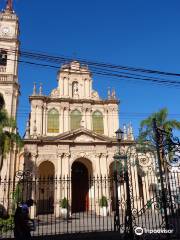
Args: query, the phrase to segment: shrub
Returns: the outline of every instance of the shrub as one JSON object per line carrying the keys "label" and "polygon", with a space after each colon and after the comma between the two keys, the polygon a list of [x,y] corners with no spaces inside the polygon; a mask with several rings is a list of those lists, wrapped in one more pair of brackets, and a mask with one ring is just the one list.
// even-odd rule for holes
{"label": "shrub", "polygon": [[68,206],[68,202],[67,198],[64,197],[60,202],[61,209],[62,208],[66,208],[67,210]]}
{"label": "shrub", "polygon": [[105,196],[101,196],[103,197],[101,198],[99,203],[100,207],[107,207],[108,206],[108,202],[106,197]]}
{"label": "shrub", "polygon": [[3,233],[5,233],[12,230],[14,227],[14,221],[13,216],[8,217],[10,218],[4,219],[0,218],[0,231]]}

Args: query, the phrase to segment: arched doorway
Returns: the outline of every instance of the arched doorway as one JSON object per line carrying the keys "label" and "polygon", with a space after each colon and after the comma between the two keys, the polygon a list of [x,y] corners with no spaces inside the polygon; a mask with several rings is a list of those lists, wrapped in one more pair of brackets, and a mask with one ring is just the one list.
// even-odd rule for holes
{"label": "arched doorway", "polygon": [[39,165],[38,171],[39,179],[38,193],[37,210],[37,214],[50,214],[54,212],[54,177],[55,171],[54,164],[49,161],[45,161]]}
{"label": "arched doorway", "polygon": [[86,166],[82,163],[79,161],[75,161],[72,165],[72,170],[71,174],[72,178],[72,213],[79,212],[83,212],[88,210],[89,204],[89,197],[88,195],[89,191],[88,170]]}

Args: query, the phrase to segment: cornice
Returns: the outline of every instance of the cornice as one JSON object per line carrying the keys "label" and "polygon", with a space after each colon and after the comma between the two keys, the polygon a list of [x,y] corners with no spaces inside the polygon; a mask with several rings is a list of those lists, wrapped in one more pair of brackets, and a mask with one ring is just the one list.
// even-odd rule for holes
{"label": "cornice", "polygon": [[127,146],[135,144],[135,141],[131,140],[127,140],[123,141],[119,144],[119,142],[115,140],[101,141],[83,142],[79,142],[72,140],[57,140],[53,141],[52,139],[45,139],[39,138],[37,139],[24,139],[23,142],[25,144],[29,144],[46,145],[46,144],[53,145],[62,144],[68,145],[66,144],[75,145],[104,145],[123,146]]}
{"label": "cornice", "polygon": [[120,100],[114,99],[97,100],[89,99],[81,99],[65,98],[52,98],[48,96],[32,95],[33,96],[29,96],[29,101],[36,100],[42,100],[47,103],[56,102],[60,102],[77,103],[90,103],[95,105],[96,104],[104,104],[102,105],[109,104],[119,104],[120,102]]}

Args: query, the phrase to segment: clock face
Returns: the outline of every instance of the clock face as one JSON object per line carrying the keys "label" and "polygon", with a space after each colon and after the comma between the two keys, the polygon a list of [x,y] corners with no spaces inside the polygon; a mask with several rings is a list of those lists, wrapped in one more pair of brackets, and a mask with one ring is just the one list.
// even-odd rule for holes
{"label": "clock face", "polygon": [[7,35],[11,32],[10,31],[9,27],[3,27],[2,29],[2,33],[3,35]]}
{"label": "clock face", "polygon": [[0,35],[6,37],[6,36],[10,36],[11,35],[11,31],[10,27],[6,26],[2,27],[0,29]]}

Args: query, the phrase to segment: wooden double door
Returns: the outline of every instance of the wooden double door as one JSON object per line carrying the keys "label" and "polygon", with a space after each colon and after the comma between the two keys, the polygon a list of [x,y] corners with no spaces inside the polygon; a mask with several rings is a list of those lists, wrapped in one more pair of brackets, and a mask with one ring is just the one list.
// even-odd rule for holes
{"label": "wooden double door", "polygon": [[88,170],[84,164],[80,162],[76,161],[75,161],[72,166],[72,174],[71,172],[72,180],[72,213],[88,211],[89,205],[89,187]]}

